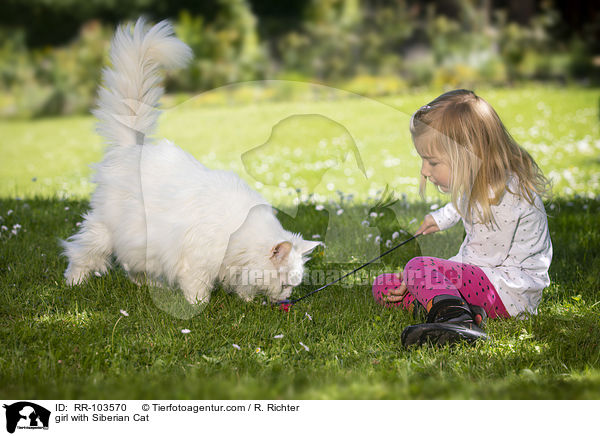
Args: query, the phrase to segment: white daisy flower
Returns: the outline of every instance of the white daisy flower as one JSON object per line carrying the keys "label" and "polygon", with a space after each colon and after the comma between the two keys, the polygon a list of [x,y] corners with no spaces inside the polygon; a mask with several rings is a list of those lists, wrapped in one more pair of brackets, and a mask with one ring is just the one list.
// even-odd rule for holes
{"label": "white daisy flower", "polygon": [[121,309],[120,312],[123,316],[127,317],[129,316],[128,312],[125,312],[127,311]]}
{"label": "white daisy flower", "polygon": [[284,337],[284,335],[283,334],[280,334],[276,335],[272,338],[276,339],[280,339]]}
{"label": "white daisy flower", "polygon": [[313,319],[311,315],[306,312],[305,313],[305,317],[307,317],[311,322],[312,320]]}
{"label": "white daisy flower", "polygon": [[95,276],[100,277],[102,276],[100,272],[96,271],[94,273]]}
{"label": "white daisy flower", "polygon": [[375,243],[379,243],[381,241],[381,237],[380,236],[376,236],[375,241]]}
{"label": "white daisy flower", "polygon": [[310,351],[308,346],[307,346],[301,342],[298,343],[308,352],[309,351]]}
{"label": "white daisy flower", "polygon": [[370,222],[367,220],[363,220],[361,223],[361,225],[365,227],[369,227],[370,226]]}
{"label": "white daisy flower", "polygon": [[231,346],[237,350],[241,350],[241,347],[238,345],[234,343],[235,344],[231,344],[233,345]]}
{"label": "white daisy flower", "polygon": [[318,211],[320,211],[324,210],[324,206],[322,205],[318,205],[314,208]]}
{"label": "white daisy flower", "polygon": [[436,210],[440,207],[439,206],[436,202],[436,204],[434,204],[430,206],[430,210]]}
{"label": "white daisy flower", "polygon": [[192,331],[188,329],[182,329],[181,332],[183,334],[188,334]]}
{"label": "white daisy flower", "polygon": [[397,239],[400,235],[399,232],[394,232],[392,235],[392,240],[393,240]]}
{"label": "white daisy flower", "polygon": [[344,210],[343,209],[339,209],[336,213],[338,216],[344,213]]}
{"label": "white daisy flower", "polygon": [[387,240],[385,244],[387,248],[390,248],[392,246],[392,242],[391,240]]}
{"label": "white daisy flower", "polygon": [[369,216],[375,218],[379,215],[375,212],[371,212]]}

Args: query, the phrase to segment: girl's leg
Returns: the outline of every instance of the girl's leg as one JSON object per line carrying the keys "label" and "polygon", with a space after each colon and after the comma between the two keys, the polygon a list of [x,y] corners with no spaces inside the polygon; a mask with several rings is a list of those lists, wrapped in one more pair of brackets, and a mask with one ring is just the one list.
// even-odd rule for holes
{"label": "girl's leg", "polygon": [[483,307],[489,317],[508,316],[499,296],[481,269],[473,266],[431,257],[417,257],[408,262],[404,271],[404,277],[407,288],[426,309],[428,313],[426,323],[408,326],[403,331],[401,337],[403,345],[408,346],[432,342],[439,345],[449,344],[461,340],[472,342],[487,339],[486,333],[479,327],[482,320],[468,304]]}
{"label": "girl's leg", "polygon": [[450,295],[464,299],[467,303],[482,307],[490,318],[503,317],[508,319],[509,315],[493,285],[479,267],[432,257],[417,257],[410,260],[405,266],[404,277],[409,292],[429,311],[433,302],[433,298],[439,295]]}

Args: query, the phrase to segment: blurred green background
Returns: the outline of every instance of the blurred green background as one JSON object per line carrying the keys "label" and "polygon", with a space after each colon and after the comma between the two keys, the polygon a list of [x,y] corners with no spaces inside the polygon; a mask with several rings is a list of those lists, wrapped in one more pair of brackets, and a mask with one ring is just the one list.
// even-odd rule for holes
{"label": "blurred green background", "polygon": [[196,93],[242,81],[277,79],[315,82],[372,97],[393,95],[417,89],[474,88],[482,85],[513,86],[532,81],[540,81],[588,87],[600,83],[600,16],[595,2],[578,0],[564,2],[513,0],[506,2],[486,0],[415,1],[409,0],[291,0],[278,2],[263,0],[134,0],[123,2],[112,0],[4,0],[0,20],[0,116],[6,118],[29,118],[87,112],[93,103],[102,65],[106,63],[109,43],[115,24],[143,15],[154,22],[168,17],[175,23],[178,35],[194,49],[195,58],[190,68],[168,75],[167,92]]}

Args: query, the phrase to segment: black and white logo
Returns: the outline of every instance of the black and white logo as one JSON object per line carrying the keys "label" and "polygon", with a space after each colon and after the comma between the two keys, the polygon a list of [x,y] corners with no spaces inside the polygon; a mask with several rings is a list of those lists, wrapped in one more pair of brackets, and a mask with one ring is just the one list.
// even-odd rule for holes
{"label": "black and white logo", "polygon": [[6,410],[6,428],[9,433],[14,433],[16,429],[48,429],[50,416],[51,412],[48,410],[34,403],[22,401],[23,402],[17,402],[10,405],[2,405]]}

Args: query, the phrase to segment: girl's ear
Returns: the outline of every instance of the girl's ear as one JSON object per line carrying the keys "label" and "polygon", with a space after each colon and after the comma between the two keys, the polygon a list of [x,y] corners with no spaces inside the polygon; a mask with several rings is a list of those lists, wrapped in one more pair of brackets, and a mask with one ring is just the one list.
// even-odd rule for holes
{"label": "girl's ear", "polygon": [[306,255],[313,251],[317,246],[322,245],[323,245],[323,243],[319,241],[312,241],[302,240],[300,243],[300,251],[302,255]]}
{"label": "girl's ear", "polygon": [[292,248],[292,243],[288,241],[283,241],[274,246],[271,250],[271,254],[270,258],[272,262],[275,266],[280,266],[287,258]]}

